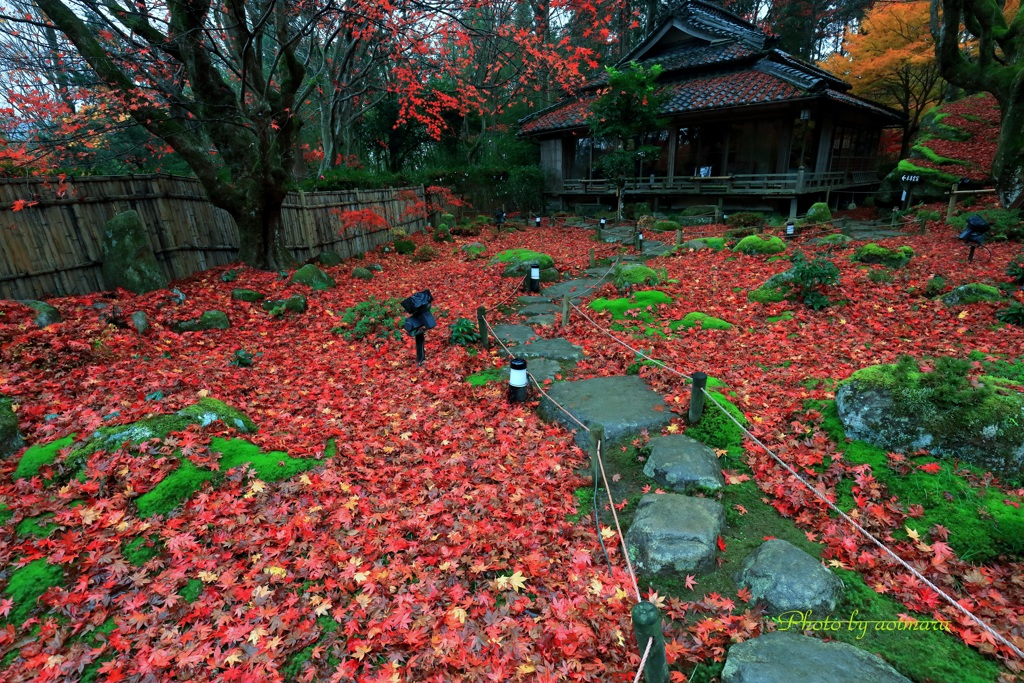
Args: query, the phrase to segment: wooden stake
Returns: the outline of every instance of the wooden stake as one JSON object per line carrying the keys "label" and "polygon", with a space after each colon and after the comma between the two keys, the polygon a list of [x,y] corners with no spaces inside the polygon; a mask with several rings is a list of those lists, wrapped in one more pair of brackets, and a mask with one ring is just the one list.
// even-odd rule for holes
{"label": "wooden stake", "polygon": [[486,308],[482,306],[478,308],[478,318],[479,336],[481,348],[485,350],[489,350],[489,336],[486,324],[485,315],[486,317]]}
{"label": "wooden stake", "polygon": [[568,326],[569,320],[570,300],[568,295],[564,295],[562,302],[562,310],[561,325],[563,328]]}

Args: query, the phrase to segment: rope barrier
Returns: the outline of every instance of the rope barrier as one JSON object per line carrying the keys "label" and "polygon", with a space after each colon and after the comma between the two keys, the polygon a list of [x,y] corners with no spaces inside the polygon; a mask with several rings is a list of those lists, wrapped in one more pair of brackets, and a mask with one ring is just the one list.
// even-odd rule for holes
{"label": "rope barrier", "polygon": [[508,296],[500,302],[484,310],[488,313],[496,309],[508,301],[520,291],[529,275],[525,275],[516,285]]}
{"label": "rope barrier", "polygon": [[601,456],[601,442],[599,439],[596,445],[596,455],[603,482],[608,496],[610,507],[619,537],[627,567],[638,602],[643,600],[627,549],[623,533],[618,519],[614,501],[608,484],[607,477],[603,464],[603,460]]}
{"label": "rope barrier", "polygon": [[634,679],[633,683],[639,683],[645,667],[647,659],[651,651],[654,642],[654,638],[649,638],[647,645],[641,659],[638,670]]}

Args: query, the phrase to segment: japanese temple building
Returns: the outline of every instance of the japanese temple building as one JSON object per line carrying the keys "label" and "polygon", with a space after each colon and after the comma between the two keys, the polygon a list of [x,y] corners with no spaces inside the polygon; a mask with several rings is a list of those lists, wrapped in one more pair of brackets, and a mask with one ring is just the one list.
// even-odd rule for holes
{"label": "japanese temple building", "polygon": [[[662,22],[644,41],[618,63],[621,70],[634,61],[647,68],[659,63],[663,71],[658,81],[668,93],[662,114],[669,123],[667,129],[649,132],[641,143],[662,148],[657,160],[638,165],[636,178],[626,183],[626,202],[647,202],[662,211],[699,204],[720,203],[732,210],[743,208],[788,211],[792,216],[816,201],[828,200],[834,205],[863,197],[878,186],[878,150],[882,129],[900,125],[902,115],[883,106],[849,94],[850,85],[827,72],[772,47],[772,39],[754,25],[706,0],[688,0],[672,17]],[[539,142],[548,196],[563,208],[576,204],[601,203],[611,206],[617,188],[600,177],[594,165],[610,144],[590,136],[586,122],[590,104],[607,80],[601,79],[582,89],[577,96],[534,113],[520,121],[520,136]]]}

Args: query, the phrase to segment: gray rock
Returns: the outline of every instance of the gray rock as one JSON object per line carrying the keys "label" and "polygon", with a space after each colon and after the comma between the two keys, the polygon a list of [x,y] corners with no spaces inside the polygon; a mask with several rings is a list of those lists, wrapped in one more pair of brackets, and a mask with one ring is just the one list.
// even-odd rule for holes
{"label": "gray rock", "polygon": [[668,435],[651,439],[649,443],[652,452],[645,463],[644,474],[653,479],[661,486],[677,493],[686,493],[697,490],[716,490],[724,486],[724,480],[718,460],[714,450],[702,443],[684,435]]}
{"label": "gray rock", "polygon": [[19,429],[17,417],[13,411],[10,399],[0,395],[0,459],[6,458],[20,450],[24,445]]}
{"label": "gray rock", "polygon": [[313,264],[307,264],[302,267],[293,274],[291,280],[294,283],[306,285],[315,291],[324,290],[335,286],[335,281],[323,271]]}
{"label": "gray rock", "polygon": [[644,240],[642,253],[644,257],[652,258],[664,255],[670,253],[674,250],[674,246],[661,241],[653,240]]}
{"label": "gray rock", "polygon": [[557,402],[587,426],[602,425],[605,430],[605,441],[609,446],[636,435],[643,429],[655,434],[671,421],[671,413],[665,410],[662,396],[651,389],[638,375],[601,377],[578,381],[561,383],[548,390],[550,398],[541,396],[539,414],[543,419],[560,422],[571,430],[577,430],[575,441],[584,450],[590,449],[590,435],[582,429],[551,401]]}
{"label": "gray rock", "polygon": [[734,645],[729,649],[722,675],[722,683],[867,683],[910,683],[910,681],[876,656],[851,645],[839,642],[824,642],[816,638],[783,631],[774,631]]}
{"label": "gray rock", "polygon": [[596,278],[584,278],[581,279],[565,281],[542,289],[542,294],[553,299],[560,299],[567,295],[573,299],[577,299],[593,295],[593,290],[606,284],[608,280],[600,280]]}
{"label": "gray rock", "polygon": [[669,493],[665,494],[646,494],[640,501],[632,524],[625,537],[627,549],[639,573],[647,577],[660,576],[679,578],[689,574],[700,575],[714,570],[718,538],[725,524],[724,508],[717,501]]}
{"label": "gray rock", "polygon": [[131,323],[139,334],[146,334],[150,329],[150,324],[144,311],[135,311],[130,317]]}
{"label": "gray rock", "polygon": [[830,246],[845,246],[854,240],[848,235],[837,233],[818,238],[813,242],[817,245]]}
{"label": "gray rock", "polygon": [[763,605],[769,615],[778,615],[791,611],[810,612],[820,618],[832,613],[842,593],[843,583],[838,577],[809,554],[784,540],[774,539],[765,542],[746,558],[736,579],[738,585],[749,588],[753,601]]}
{"label": "gray rock", "polygon": [[[527,370],[538,382],[542,382],[547,379],[554,379],[556,374],[564,374],[560,363],[553,360],[542,358],[532,359],[527,361]],[[503,380],[507,382],[510,375],[510,368],[507,363],[501,370]]]}
{"label": "gray rock", "polygon": [[230,329],[230,321],[228,317],[224,312],[216,310],[210,310],[203,313],[201,317],[174,323],[171,328],[175,332],[180,333],[184,332],[203,331],[213,329]]}
{"label": "gray rock", "polygon": [[593,268],[589,268],[584,271],[588,277],[606,281],[611,281],[614,273],[614,266],[598,266]]}
{"label": "gray rock", "polygon": [[33,300],[19,300],[18,302],[32,309],[36,314],[34,322],[39,328],[44,328],[52,324],[60,323],[63,320],[58,310],[45,302]]}
{"label": "gray rock", "polygon": [[[539,338],[529,342],[511,347],[512,354],[525,359],[538,358],[546,358],[561,361],[578,361],[585,357],[581,347],[572,344],[563,338],[549,339]],[[499,353],[507,355],[504,349],[499,349]]]}
{"label": "gray rock", "polygon": [[531,340],[538,339],[538,337],[533,329],[525,325],[493,325],[491,328],[496,338],[507,345],[519,345]]}
{"label": "gray rock", "polygon": [[520,303],[529,305],[543,303],[552,303],[552,298],[536,295],[532,296],[521,296],[517,297],[517,301]]}
{"label": "gray rock", "polygon": [[988,301],[1000,301],[1003,297],[1001,293],[997,288],[979,283],[968,283],[955,288],[941,297],[943,303],[949,306],[953,306],[964,305]]}
{"label": "gray rock", "polygon": [[317,256],[316,261],[321,265],[325,267],[333,267],[342,263],[344,259],[341,255],[333,251],[324,251]]}
{"label": "gray rock", "polygon": [[552,314],[545,314],[541,315],[532,316],[526,321],[529,326],[536,327],[551,326],[560,321],[561,316]]}
{"label": "gray rock", "polygon": [[533,303],[533,304],[525,306],[518,311],[520,315],[527,316],[532,316],[544,314],[560,313],[561,309],[561,306],[548,303]]}
{"label": "gray rock", "polygon": [[120,287],[135,293],[144,293],[167,287],[168,283],[157,261],[141,218],[136,211],[130,210],[116,216],[105,224],[101,240],[103,278],[107,288]]}

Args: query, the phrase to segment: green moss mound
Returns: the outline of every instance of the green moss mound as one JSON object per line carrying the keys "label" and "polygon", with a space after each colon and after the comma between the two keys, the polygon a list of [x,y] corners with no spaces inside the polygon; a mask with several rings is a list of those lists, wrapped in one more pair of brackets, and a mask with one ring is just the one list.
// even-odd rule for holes
{"label": "green moss mound", "polygon": [[537,263],[542,270],[554,269],[554,259],[548,255],[540,252],[520,248],[507,250],[499,253],[491,260],[490,264],[505,264],[506,268],[502,275],[507,277],[524,276],[529,273],[530,264]]}
{"label": "green moss mound", "polygon": [[216,476],[215,472],[199,468],[187,459],[183,459],[175,470],[170,473],[158,484],[151,490],[137,499],[136,504],[141,517],[147,517],[157,514],[166,514],[189,498],[200,489],[204,482],[212,480]]}
{"label": "green moss mound", "polygon": [[806,223],[826,223],[831,222],[832,218],[831,211],[827,203],[819,202],[812,205],[809,209],[805,217]]}
{"label": "green moss mound", "polygon": [[763,238],[757,235],[750,235],[740,240],[732,250],[742,254],[753,255],[776,254],[786,251],[786,244],[781,238],[774,236],[767,238]]}
{"label": "green moss mound", "polygon": [[416,249],[416,243],[410,240],[396,240],[394,244],[395,245],[395,249],[398,254],[405,255],[413,254]]}
{"label": "green moss mound", "polygon": [[640,317],[628,313],[635,310],[644,311],[649,308],[655,308],[659,305],[671,303],[672,300],[670,296],[658,290],[647,290],[636,293],[630,297],[613,299],[597,298],[590,303],[591,309],[599,312],[607,310],[611,312],[613,320],[639,319]]}
{"label": "green moss mound", "polygon": [[662,280],[662,276],[652,268],[640,263],[624,263],[616,266],[613,275],[613,279],[615,286],[619,289],[625,289],[629,287],[634,287],[642,285],[655,286]]}
{"label": "green moss mound", "polygon": [[705,249],[711,249],[715,251],[720,251],[724,249],[726,245],[726,240],[722,237],[707,237],[686,241],[682,246],[683,248],[698,251]]}
{"label": "green moss mound", "polygon": [[224,312],[217,310],[208,310],[203,313],[201,317],[178,322],[172,324],[171,329],[177,333],[203,331],[214,329],[229,329],[231,325],[228,317]]}
{"label": "green moss mound", "polygon": [[184,601],[188,603],[193,603],[199,598],[203,591],[204,585],[202,581],[198,579],[190,579],[184,587],[179,592],[179,594]]}
{"label": "green moss mound", "polygon": [[366,268],[358,267],[353,269],[352,273],[352,277],[356,279],[368,280],[372,280],[374,276],[373,272]]}
{"label": "green moss mound", "polygon": [[55,516],[52,512],[37,516],[24,519],[16,526],[16,533],[20,536],[33,536],[39,538],[45,538],[58,528],[56,524],[49,521]]}
{"label": "green moss mound", "polygon": [[660,232],[674,232],[680,229],[681,227],[680,223],[670,220],[658,220],[652,225],[652,230]]}
{"label": "green moss mound", "polygon": [[770,316],[765,320],[769,323],[783,322],[791,320],[794,318],[794,311],[788,310],[783,312],[777,316]]}
{"label": "green moss mound", "polygon": [[742,429],[738,426],[717,407],[713,403],[720,405],[736,420],[745,427],[748,423],[742,412],[721,393],[714,391],[708,391],[701,419],[697,423],[686,428],[685,434],[713,448],[732,450],[741,448],[744,435]]}
{"label": "green moss mound", "polygon": [[306,297],[297,294],[285,299],[280,299],[265,301],[262,305],[263,309],[273,315],[278,316],[288,312],[298,314],[305,313],[308,308],[308,303]]}
{"label": "green moss mound", "polygon": [[250,464],[260,479],[270,482],[286,479],[318,466],[321,462],[315,459],[293,458],[286,453],[278,451],[262,452],[259,447],[243,439],[223,439],[219,437],[212,437],[210,445],[211,451],[221,453],[220,467],[223,472],[244,464]]}
{"label": "green moss mound", "polygon": [[473,386],[483,386],[490,382],[502,380],[502,373],[500,369],[496,368],[492,368],[467,376],[466,381]]}
{"label": "green moss mound", "polygon": [[681,328],[688,329],[695,327],[700,323],[702,329],[709,330],[727,330],[732,329],[733,325],[726,321],[716,317],[711,316],[701,312],[690,312],[682,319],[669,324],[669,328],[674,331]]}
{"label": "green moss mound", "polygon": [[815,243],[819,245],[830,246],[844,246],[853,241],[850,237],[841,233],[837,233],[829,235],[817,239]]}
{"label": "green moss mound", "polygon": [[235,288],[232,291],[231,299],[236,300],[253,303],[260,301],[266,298],[264,295],[254,290],[242,288]]}
{"label": "green moss mound", "polygon": [[1003,298],[1002,293],[998,288],[988,285],[980,283],[969,283],[957,287],[943,296],[942,301],[948,306],[967,305],[982,302],[990,302],[1001,301]]}
{"label": "green moss mound", "polygon": [[68,448],[73,444],[75,435],[73,434],[67,437],[45,444],[34,444],[25,450],[14,473],[14,479],[26,479],[36,476],[41,468],[50,464],[55,460],[60,450]]}
{"label": "green moss mound", "polygon": [[292,275],[291,282],[301,284],[309,287],[315,291],[320,291],[328,289],[335,286],[335,281],[329,275],[313,264],[306,264],[298,270]]}
{"label": "green moss mound", "polygon": [[4,592],[13,602],[13,606],[8,616],[7,623],[19,626],[27,619],[35,608],[37,601],[49,588],[60,585],[63,581],[64,572],[61,566],[48,564],[44,558],[34,561],[23,567],[12,572],[7,586]]}
{"label": "green moss mound", "polygon": [[159,542],[159,536],[150,537],[140,536],[123,545],[121,552],[123,557],[132,565],[138,567],[142,566],[151,559],[160,555],[162,551]]}
{"label": "green moss mound", "polygon": [[781,302],[785,300],[787,293],[785,289],[781,287],[775,287],[763,286],[748,292],[748,299],[754,303],[768,304]]}
{"label": "green moss mound", "polygon": [[894,250],[883,247],[875,243],[868,243],[859,248],[850,260],[868,264],[879,264],[893,268],[899,268],[907,264],[915,254],[910,246],[902,246]]}

